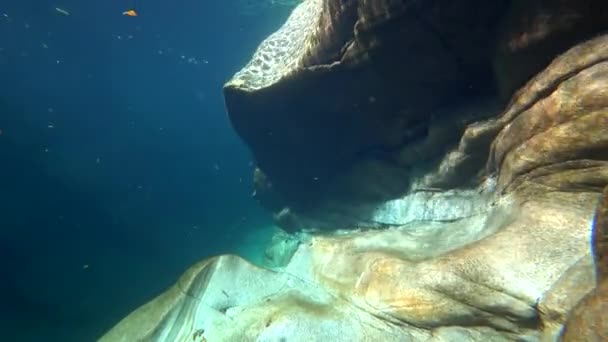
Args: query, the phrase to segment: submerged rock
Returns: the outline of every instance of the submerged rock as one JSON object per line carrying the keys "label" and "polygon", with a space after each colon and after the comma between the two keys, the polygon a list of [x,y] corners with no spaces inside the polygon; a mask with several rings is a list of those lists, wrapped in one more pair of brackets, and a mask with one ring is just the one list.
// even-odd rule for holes
{"label": "submerged rock", "polygon": [[[608,29],[608,3],[598,0],[550,0],[531,4],[527,1],[405,1],[375,0],[347,1],[307,0],[295,10],[285,25],[261,44],[250,62],[227,83],[224,90],[229,117],[236,131],[251,148],[263,177],[256,177],[256,196],[264,206],[277,214],[287,207],[291,215],[283,228],[291,230],[314,227],[321,229],[345,228],[369,221],[376,205],[405,196],[421,176],[441,165],[440,175],[431,184],[442,189],[475,186],[482,175],[492,141],[507,119],[488,125],[482,120],[495,118],[515,91],[567,49]],[[541,84],[542,89],[530,89],[529,93],[550,91],[550,84]],[[564,66],[564,72],[576,72],[575,68]]]}
{"label": "submerged rock", "polygon": [[[199,333],[208,341],[303,341],[318,340],[353,341],[489,341],[539,340],[544,336],[552,336],[559,328],[555,313],[570,310],[562,302],[548,299],[555,289],[554,284],[582,258],[588,258],[588,209],[574,210],[559,200],[531,201],[520,205],[505,196],[484,219],[492,233],[482,236],[460,223],[442,223],[443,236],[436,236],[429,223],[400,228],[355,232],[340,235],[312,237],[310,241],[300,245],[285,267],[272,271],[256,267],[235,256],[222,256],[202,262],[190,269],[173,288],[128,316],[100,341],[130,341],[143,340],[166,341],[189,340]],[[589,288],[593,284],[577,282],[562,285],[562,295],[580,287]],[[597,196],[589,194],[579,199],[589,203]]]}
{"label": "submerged rock", "polygon": [[[579,24],[586,5],[601,3],[596,1],[546,1],[539,13],[552,13],[545,36],[502,26],[500,32],[526,32],[532,46],[568,33],[569,49],[555,58],[556,50],[548,49],[547,63],[513,74],[513,79],[500,81],[492,71],[493,24],[509,6],[511,13],[528,13],[536,19],[540,8],[517,7],[520,1],[491,3],[471,0],[461,2],[435,1],[423,2],[306,0],[293,13],[286,26],[262,44],[251,63],[226,84],[226,101],[234,127],[252,148],[258,162],[256,195],[286,229],[322,228],[309,236],[277,235],[265,253],[270,268],[259,268],[234,255],[218,256],[195,265],[168,291],[130,314],[103,337],[101,341],[537,341],[585,341],[606,338],[607,294],[608,126],[608,36],[600,35],[580,42],[605,22],[593,20],[578,29],[575,25],[551,26],[569,18]],[[478,93],[457,106],[439,109],[434,106],[462,97],[461,89],[473,78],[474,88],[496,86],[505,89],[522,84],[507,104]],[[602,203],[596,208],[597,198],[604,188]],[[593,249],[589,242],[593,225]]]}

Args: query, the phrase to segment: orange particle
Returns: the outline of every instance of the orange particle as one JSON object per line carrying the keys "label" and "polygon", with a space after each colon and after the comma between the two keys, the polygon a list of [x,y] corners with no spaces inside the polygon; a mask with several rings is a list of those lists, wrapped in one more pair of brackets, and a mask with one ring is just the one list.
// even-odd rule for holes
{"label": "orange particle", "polygon": [[138,15],[136,11],[132,9],[130,10],[128,10],[122,13],[122,14],[127,16],[134,17]]}

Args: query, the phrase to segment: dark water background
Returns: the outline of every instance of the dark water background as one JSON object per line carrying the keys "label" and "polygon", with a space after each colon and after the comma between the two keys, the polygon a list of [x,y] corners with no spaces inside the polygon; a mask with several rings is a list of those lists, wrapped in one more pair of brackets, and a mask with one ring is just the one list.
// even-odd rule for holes
{"label": "dark water background", "polygon": [[[247,236],[270,223],[268,218],[251,199],[251,159],[247,149],[232,130],[225,113],[220,86],[247,61],[260,41],[282,24],[290,9],[277,8],[247,16],[239,12],[237,0],[137,0],[137,19],[120,15],[135,2],[122,0],[3,0],[0,4],[0,291],[0,341],[93,341],[133,309],[163,291],[191,264],[207,256],[227,252],[247,253]],[[72,13],[68,17],[56,11],[56,6]]]}

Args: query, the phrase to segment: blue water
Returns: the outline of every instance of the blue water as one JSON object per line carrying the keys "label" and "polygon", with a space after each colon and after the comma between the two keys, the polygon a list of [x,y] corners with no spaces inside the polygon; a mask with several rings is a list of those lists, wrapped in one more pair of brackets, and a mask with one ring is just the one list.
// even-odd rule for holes
{"label": "blue water", "polygon": [[[221,89],[224,82],[246,63],[260,41],[281,25],[290,10],[280,6],[244,16],[237,0],[208,1],[112,0],[5,0],[0,3],[0,255],[1,274],[0,341],[93,341],[132,310],[169,287],[188,266],[203,258],[225,252],[238,253],[255,261],[271,231],[270,219],[251,198],[252,159],[246,146],[236,137],[225,113]],[[135,3],[139,17],[128,17],[120,14]],[[56,7],[70,12],[69,17],[57,11]]]}

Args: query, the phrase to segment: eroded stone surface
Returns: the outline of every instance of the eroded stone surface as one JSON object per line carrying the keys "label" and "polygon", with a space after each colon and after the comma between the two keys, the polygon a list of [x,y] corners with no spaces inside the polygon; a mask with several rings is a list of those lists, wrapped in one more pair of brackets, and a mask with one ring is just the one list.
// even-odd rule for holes
{"label": "eroded stone surface", "polygon": [[488,173],[498,175],[497,192],[514,191],[529,192],[532,197],[550,191],[586,191],[599,192],[608,181],[608,114],[606,84],[607,80],[608,36],[602,36],[576,46],[557,58],[515,95],[503,113],[496,118],[470,125],[465,131],[457,148],[446,155],[436,171],[425,176],[422,183],[426,186],[443,185],[456,174],[468,173],[476,150],[490,142]]}
{"label": "eroded stone surface", "polygon": [[411,340],[414,334],[419,336],[425,332],[409,332],[355,308],[342,298],[334,295],[308,279],[284,272],[278,273],[258,268],[235,256],[227,255],[202,262],[194,266],[168,291],[128,316],[99,341],[105,342],[160,341],[301,341],[310,341],[311,337],[316,336],[337,341],[374,340],[396,341]]}
{"label": "eroded stone surface", "polygon": [[250,91],[262,88],[276,82],[295,70],[308,45],[308,37],[317,25],[317,22],[322,10],[322,0],[308,0],[295,8],[285,25],[277,32],[268,37],[258,48],[252,59],[241,71],[234,75],[229,85]]}
{"label": "eroded stone surface", "polygon": [[[502,119],[506,124],[493,143],[492,155],[493,169],[500,169],[499,178],[499,188],[504,189],[515,188],[526,182],[536,182],[548,187],[566,190],[587,188],[598,192],[608,180],[608,35],[590,41],[575,48],[554,61],[546,70],[528,83],[514,100],[512,106]],[[570,171],[577,171],[574,175]]]}
{"label": "eroded stone surface", "polygon": [[388,340],[437,341],[539,340],[543,335],[552,336],[565,317],[554,314],[566,312],[580,297],[571,298],[572,287],[587,286],[578,275],[575,282],[562,280],[571,269],[585,269],[581,262],[589,253],[589,222],[595,195],[589,194],[577,199],[590,205],[574,210],[558,198],[521,203],[505,199],[494,204],[497,209],[486,212],[486,227],[493,227],[492,235],[480,236],[479,232],[454,222],[434,223],[443,225],[443,232],[455,236],[425,239],[424,235],[438,228],[429,223],[384,230],[361,231],[331,236],[317,236],[302,244],[285,267],[275,272],[257,268],[234,256],[223,256],[197,264],[169,291],[132,314],[106,335],[102,341],[132,341],[144,337],[159,341],[187,339],[203,328],[206,341],[274,341],[284,337],[287,341],[333,340],[338,341]]}

